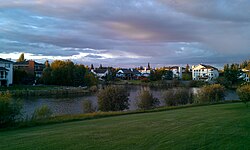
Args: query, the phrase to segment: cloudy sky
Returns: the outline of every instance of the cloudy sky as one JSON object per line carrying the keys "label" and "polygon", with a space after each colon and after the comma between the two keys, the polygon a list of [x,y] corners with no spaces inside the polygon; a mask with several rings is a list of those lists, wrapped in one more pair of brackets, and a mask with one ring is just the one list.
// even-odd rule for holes
{"label": "cloudy sky", "polygon": [[246,59],[250,59],[250,0],[153,0],[0,0],[0,57],[16,59],[19,57],[20,53],[24,52],[26,59],[33,59],[43,63],[47,58],[51,61],[57,59],[70,59],[77,63],[82,63],[88,65],[92,63],[96,65],[102,64],[112,66],[135,66],[146,65],[149,61],[153,67],[177,64],[195,64],[202,63],[213,64],[219,66],[225,63],[239,62]]}

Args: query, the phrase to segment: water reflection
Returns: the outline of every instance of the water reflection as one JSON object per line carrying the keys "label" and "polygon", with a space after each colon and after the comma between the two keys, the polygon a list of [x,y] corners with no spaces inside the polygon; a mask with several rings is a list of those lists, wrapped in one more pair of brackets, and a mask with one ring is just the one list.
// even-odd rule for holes
{"label": "water reflection", "polygon": [[[92,95],[88,96],[75,97],[55,98],[29,98],[23,99],[23,104],[24,104],[22,112],[23,112],[24,116],[31,116],[35,109],[40,107],[43,105],[48,105],[49,107],[52,111],[54,115],[73,114],[80,114],[84,112],[83,107],[83,101],[86,100],[90,100],[93,104],[94,107],[97,107],[97,96],[95,95]],[[130,110],[135,110],[137,109],[136,102],[138,98],[138,93],[143,89],[147,89],[151,91],[154,97],[158,98],[161,102],[161,106],[163,104],[162,97],[162,93],[166,90],[168,89],[164,88],[152,88],[145,86],[134,86],[129,85],[125,86],[128,90],[130,94],[129,98],[130,102]],[[225,100],[237,100],[239,99],[235,91],[231,90],[227,90]],[[199,88],[190,88],[190,90],[191,90],[195,93],[197,92]]]}

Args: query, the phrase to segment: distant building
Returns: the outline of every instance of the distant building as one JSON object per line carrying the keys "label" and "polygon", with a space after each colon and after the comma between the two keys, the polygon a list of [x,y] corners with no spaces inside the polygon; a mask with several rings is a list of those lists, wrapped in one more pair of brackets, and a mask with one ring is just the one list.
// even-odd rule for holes
{"label": "distant building", "polygon": [[250,77],[250,70],[244,69],[242,69],[241,72],[242,72],[239,78],[240,79],[241,79],[247,82],[250,82],[249,75]]}
{"label": "distant building", "polygon": [[13,65],[14,61],[13,63],[12,61],[0,58],[0,86],[8,86],[12,84],[13,84]]}
{"label": "distant building", "polygon": [[40,63],[38,63],[32,60],[28,60],[28,61],[19,62],[15,62],[14,65],[14,69],[17,69],[22,70],[29,74],[34,76],[35,77],[41,77],[42,75],[43,70],[45,67],[45,65]]}
{"label": "distant building", "polygon": [[185,71],[185,68],[177,66],[172,66],[174,67],[170,67],[169,71],[170,69],[173,73],[173,78],[175,78],[182,79],[182,75]]}
{"label": "distant building", "polygon": [[218,69],[212,66],[203,64],[200,64],[196,66],[192,66],[192,78],[193,80],[197,80],[210,81],[219,77],[219,73]]}
{"label": "distant building", "polygon": [[132,79],[138,79],[141,75],[141,74],[138,70],[134,69],[121,69],[117,71],[116,76],[117,77],[123,79],[131,80]]}
{"label": "distant building", "polygon": [[142,78],[143,77],[149,77],[151,72],[151,69],[148,67],[150,66],[146,67],[143,67],[145,68],[141,67],[137,70],[141,73]]}
{"label": "distant building", "polygon": [[103,69],[98,68],[94,69],[92,67],[91,72],[97,76],[98,78],[102,78],[108,75],[109,71],[109,69],[107,68],[101,68]]}

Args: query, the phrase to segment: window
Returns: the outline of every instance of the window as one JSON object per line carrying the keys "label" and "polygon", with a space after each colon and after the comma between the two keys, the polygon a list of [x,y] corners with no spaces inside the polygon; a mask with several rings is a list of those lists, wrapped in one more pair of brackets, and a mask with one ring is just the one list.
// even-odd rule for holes
{"label": "window", "polygon": [[6,68],[10,68],[10,64],[8,63],[6,63],[5,66]]}

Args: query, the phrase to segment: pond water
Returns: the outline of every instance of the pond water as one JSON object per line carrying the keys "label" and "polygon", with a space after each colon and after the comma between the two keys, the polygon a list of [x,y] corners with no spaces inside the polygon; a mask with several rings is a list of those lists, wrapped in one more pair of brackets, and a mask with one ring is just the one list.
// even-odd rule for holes
{"label": "pond water", "polygon": [[[42,106],[42,105],[46,105],[52,110],[53,114],[54,115],[75,114],[79,114],[84,113],[83,106],[83,101],[88,100],[90,100],[93,104],[93,106],[97,108],[97,96],[95,95],[90,95],[88,96],[75,97],[53,98],[44,98],[31,97],[23,99],[22,98],[23,103],[23,107],[22,112],[24,116],[26,116],[30,117],[36,108],[38,108]],[[136,110],[137,108],[136,104],[138,93],[139,93],[141,89],[145,88],[150,89],[150,90],[155,98],[156,96],[161,102],[161,104],[163,104],[162,97],[163,90],[164,91],[168,89],[156,88],[151,88],[143,86],[134,86],[128,85],[130,86],[126,86],[130,94],[129,98],[130,102],[129,110]],[[225,100],[237,100],[239,99],[235,91],[231,90],[227,90]],[[195,93],[197,92],[199,88],[190,88],[190,90],[191,90]]]}

